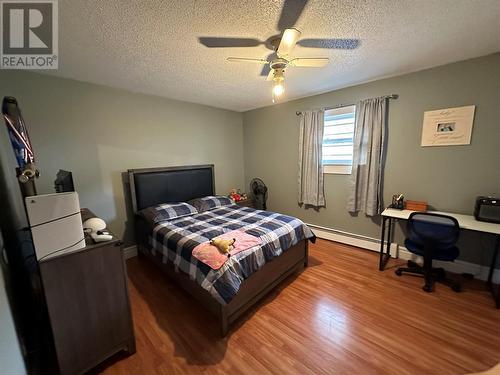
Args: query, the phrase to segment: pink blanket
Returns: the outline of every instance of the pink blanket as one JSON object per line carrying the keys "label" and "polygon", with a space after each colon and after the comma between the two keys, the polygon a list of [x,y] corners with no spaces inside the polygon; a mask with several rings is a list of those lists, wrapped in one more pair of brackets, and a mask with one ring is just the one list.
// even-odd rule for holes
{"label": "pink blanket", "polygon": [[194,248],[192,254],[195,258],[211,267],[213,269],[217,270],[227,261],[229,257],[242,251],[261,244],[260,238],[248,234],[240,230],[235,230],[216,237],[222,239],[236,239],[232,249],[228,254],[224,254],[219,251],[218,248],[208,242],[200,244]]}

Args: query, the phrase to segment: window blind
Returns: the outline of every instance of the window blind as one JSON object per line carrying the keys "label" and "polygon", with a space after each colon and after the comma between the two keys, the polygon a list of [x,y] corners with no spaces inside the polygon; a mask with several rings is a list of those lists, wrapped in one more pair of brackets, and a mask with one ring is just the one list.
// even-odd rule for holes
{"label": "window blind", "polygon": [[323,152],[322,161],[324,165],[352,165],[354,128],[355,114],[355,105],[343,108],[333,109],[325,111],[324,120]]}

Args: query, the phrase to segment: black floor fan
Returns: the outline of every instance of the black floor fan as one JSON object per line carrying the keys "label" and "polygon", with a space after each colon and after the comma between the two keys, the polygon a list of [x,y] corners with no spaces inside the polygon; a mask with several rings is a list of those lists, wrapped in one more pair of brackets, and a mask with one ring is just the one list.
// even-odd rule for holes
{"label": "black floor fan", "polygon": [[268,205],[266,205],[268,193],[268,189],[264,182],[259,178],[254,178],[250,183],[250,188],[253,194],[254,200],[254,204],[256,209],[266,210]]}

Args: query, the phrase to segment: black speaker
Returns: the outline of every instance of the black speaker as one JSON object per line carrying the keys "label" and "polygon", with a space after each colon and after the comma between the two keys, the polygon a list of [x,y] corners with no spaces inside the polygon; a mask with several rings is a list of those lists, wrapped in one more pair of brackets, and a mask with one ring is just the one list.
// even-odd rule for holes
{"label": "black speaker", "polygon": [[477,197],[475,206],[474,215],[476,220],[494,223],[500,223],[500,198],[488,197],[481,196]]}

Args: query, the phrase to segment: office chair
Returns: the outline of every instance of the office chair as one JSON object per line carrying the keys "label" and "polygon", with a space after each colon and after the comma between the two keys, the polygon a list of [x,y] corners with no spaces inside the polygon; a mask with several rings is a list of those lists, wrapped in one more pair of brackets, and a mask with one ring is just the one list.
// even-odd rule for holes
{"label": "office chair", "polygon": [[458,239],[460,230],[458,222],[455,218],[448,216],[439,214],[419,212],[413,212],[409,217],[407,225],[408,233],[408,237],[405,241],[405,247],[412,253],[423,257],[424,261],[423,266],[421,266],[412,261],[408,261],[408,267],[401,267],[396,270],[396,275],[400,276],[404,273],[423,275],[425,279],[424,291],[432,292],[435,281],[441,282],[451,287],[455,292],[461,292],[461,284],[446,277],[446,274],[443,268],[432,268],[432,260],[449,261],[453,261],[459,256],[459,250],[455,245]]}

